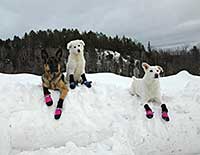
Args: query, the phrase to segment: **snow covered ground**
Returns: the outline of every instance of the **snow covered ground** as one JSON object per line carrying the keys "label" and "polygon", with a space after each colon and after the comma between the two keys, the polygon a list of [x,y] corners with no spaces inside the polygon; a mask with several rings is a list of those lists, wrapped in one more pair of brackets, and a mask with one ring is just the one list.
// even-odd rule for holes
{"label": "snow covered ground", "polygon": [[[54,120],[54,112],[56,104],[51,107],[47,107],[44,102],[41,84],[41,80],[39,76],[24,74],[12,75],[0,74],[0,143],[0,155],[149,155],[186,155],[184,154],[195,155],[200,154],[200,77],[192,76],[184,70],[178,74],[170,77],[161,78],[161,83],[163,98],[163,102],[167,104],[169,110],[170,122],[164,122],[160,116],[160,109],[158,105],[151,105],[155,113],[153,120],[149,120],[145,117],[143,105],[140,99],[129,94],[129,87],[131,83],[131,78],[123,77],[108,73],[90,74],[87,78],[93,81],[93,87],[89,89],[83,86],[79,86],[75,90],[71,90],[65,100],[64,105],[63,113],[60,120]],[[55,104],[60,96],[58,92],[52,91],[52,96]]]}

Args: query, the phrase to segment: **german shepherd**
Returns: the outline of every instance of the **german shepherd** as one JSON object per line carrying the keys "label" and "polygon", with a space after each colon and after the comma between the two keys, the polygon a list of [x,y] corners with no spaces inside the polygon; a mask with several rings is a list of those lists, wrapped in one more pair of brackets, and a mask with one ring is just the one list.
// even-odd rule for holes
{"label": "german shepherd", "polygon": [[42,76],[42,82],[44,95],[47,106],[51,106],[53,103],[50,93],[48,89],[59,90],[60,92],[60,97],[58,101],[54,116],[55,119],[59,119],[62,113],[63,101],[68,92],[68,89],[65,82],[65,78],[63,74],[61,72],[61,65],[60,63],[62,55],[62,50],[60,49],[59,48],[54,57],[50,57],[45,49],[42,49],[41,52],[41,56],[44,62],[44,73]]}

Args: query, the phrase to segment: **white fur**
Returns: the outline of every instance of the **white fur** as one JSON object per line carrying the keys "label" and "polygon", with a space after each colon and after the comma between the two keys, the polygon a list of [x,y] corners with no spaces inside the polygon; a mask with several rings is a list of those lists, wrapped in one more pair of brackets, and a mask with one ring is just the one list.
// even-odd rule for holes
{"label": "white fur", "polygon": [[[69,50],[69,55],[67,65],[66,64],[67,79],[69,79],[69,75],[72,74],[74,75],[74,80],[80,82],[81,80],[81,76],[84,72],[85,74],[85,64],[86,62],[84,56],[84,49],[85,43],[81,40],[72,40],[74,41],[70,41],[67,45],[67,49]],[[77,51],[80,50],[80,52]]]}
{"label": "white fur", "polygon": [[[145,73],[144,77],[140,79],[135,77],[133,77],[133,81],[131,87],[131,94],[140,96],[143,100],[144,102],[148,102],[153,100],[159,103],[161,103],[160,85],[159,79],[160,75],[160,72],[164,72],[163,71],[162,67],[158,66],[151,66],[146,63],[143,63],[142,66],[145,72]],[[158,78],[155,78],[155,74],[158,74]]]}

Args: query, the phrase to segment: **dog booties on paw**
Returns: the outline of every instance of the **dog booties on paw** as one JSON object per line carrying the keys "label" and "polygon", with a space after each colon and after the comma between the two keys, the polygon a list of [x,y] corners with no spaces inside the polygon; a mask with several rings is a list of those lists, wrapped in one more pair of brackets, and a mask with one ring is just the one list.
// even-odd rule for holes
{"label": "dog booties on paw", "polygon": [[146,117],[149,119],[153,118],[153,114],[152,110],[146,110]]}
{"label": "dog booties on paw", "polygon": [[167,112],[163,111],[165,112],[162,112],[162,117],[165,121],[169,121],[169,117]]}
{"label": "dog booties on paw", "polygon": [[86,87],[91,88],[92,87],[91,83],[93,82],[91,81],[85,81],[81,84],[84,84]]}
{"label": "dog booties on paw", "polygon": [[46,95],[45,96],[45,102],[47,106],[51,106],[53,103],[53,101],[50,95],[48,94]]}
{"label": "dog booties on paw", "polygon": [[76,83],[75,82],[71,82],[70,84],[70,88],[73,89],[75,89],[76,85]]}
{"label": "dog booties on paw", "polygon": [[56,120],[60,118],[62,113],[62,109],[60,108],[56,108],[55,112],[54,117]]}
{"label": "dog booties on paw", "polygon": [[146,104],[144,106],[146,114],[146,117],[149,119],[153,118],[153,112],[149,106],[150,105]]}

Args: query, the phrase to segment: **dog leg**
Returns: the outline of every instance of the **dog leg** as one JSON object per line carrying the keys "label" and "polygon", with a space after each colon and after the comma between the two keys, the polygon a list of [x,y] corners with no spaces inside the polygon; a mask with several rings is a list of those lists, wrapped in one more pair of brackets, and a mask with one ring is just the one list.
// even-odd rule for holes
{"label": "dog leg", "polygon": [[150,119],[153,117],[153,113],[151,109],[148,104],[145,104],[144,106],[146,113],[146,117]]}
{"label": "dog leg", "polygon": [[169,121],[168,110],[165,104],[163,104],[161,105],[162,113],[162,117],[165,121]]}
{"label": "dog leg", "polygon": [[76,85],[74,78],[74,76],[75,75],[71,74],[69,76],[70,87],[71,89],[75,89]]}
{"label": "dog leg", "polygon": [[91,88],[91,85],[92,81],[87,81],[85,74],[84,72],[81,76],[82,80],[82,85],[83,83],[86,87]]}
{"label": "dog leg", "polygon": [[57,107],[55,111],[54,117],[55,119],[59,119],[61,117],[63,105],[64,98],[65,98],[68,92],[68,90],[64,83],[62,82],[60,82],[59,86],[58,84],[61,93],[60,96],[59,100],[57,104]]}
{"label": "dog leg", "polygon": [[43,91],[45,99],[45,102],[47,106],[51,106],[53,104],[53,100],[52,99],[49,91],[48,88],[43,86]]}

